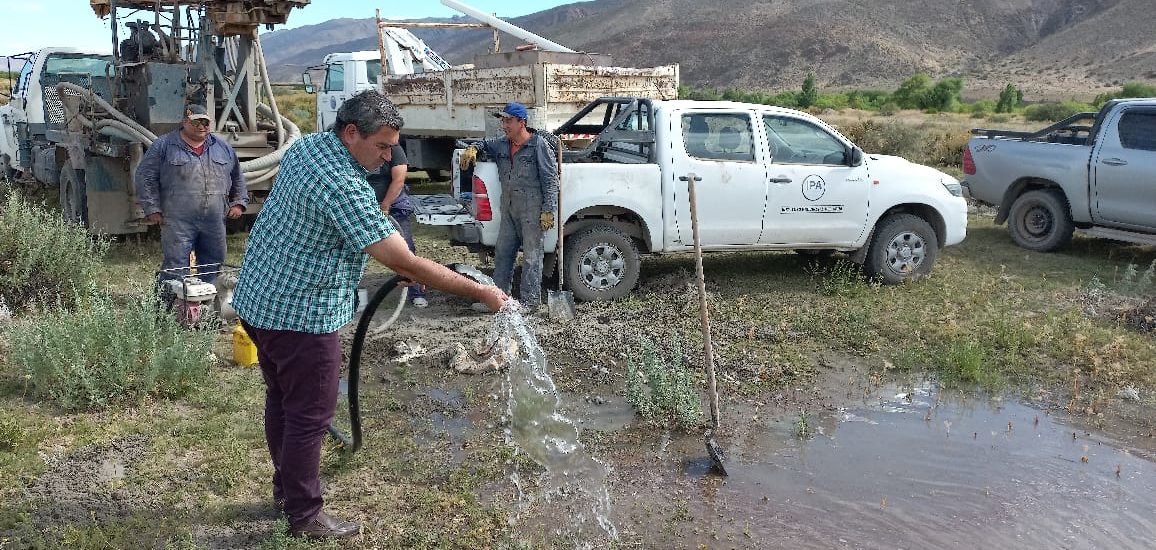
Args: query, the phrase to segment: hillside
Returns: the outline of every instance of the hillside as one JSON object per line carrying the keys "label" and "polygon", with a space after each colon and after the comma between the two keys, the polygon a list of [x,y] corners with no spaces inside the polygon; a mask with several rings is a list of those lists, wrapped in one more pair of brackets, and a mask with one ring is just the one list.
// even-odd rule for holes
{"label": "hillside", "polygon": [[[815,73],[822,88],[891,88],[918,71],[938,77],[953,75],[966,77],[966,95],[992,95],[1010,81],[1024,88],[1030,98],[1089,96],[1129,80],[1156,81],[1156,10],[1151,10],[1151,0],[713,0],[598,0],[571,4],[509,20],[513,23],[578,50],[613,54],[616,64],[635,66],[680,63],[683,82],[690,85],[768,90],[797,88],[809,71]],[[325,52],[377,49],[373,19],[342,19],[302,28],[270,32],[262,36],[274,79],[295,81],[304,67],[319,63]],[[491,35],[488,31],[422,30],[415,32],[451,63],[464,63],[487,50]],[[503,34],[503,49],[511,49],[521,41]]]}

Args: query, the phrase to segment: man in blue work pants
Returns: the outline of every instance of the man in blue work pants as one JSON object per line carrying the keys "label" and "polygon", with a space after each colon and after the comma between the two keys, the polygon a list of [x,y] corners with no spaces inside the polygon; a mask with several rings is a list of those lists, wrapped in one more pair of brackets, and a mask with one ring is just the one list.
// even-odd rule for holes
{"label": "man in blue work pants", "polygon": [[[211,134],[212,120],[204,106],[194,104],[186,106],[186,115],[177,129],[161,136],[148,148],[135,173],[136,195],[149,223],[160,225],[163,256],[161,280],[179,278],[188,273],[190,252],[195,252],[198,264],[211,266],[214,272],[226,258],[225,218],[238,219],[244,213],[248,197],[238,159],[231,145]],[[203,281],[211,283],[217,278],[215,272],[198,275]]]}
{"label": "man in blue work pants", "polygon": [[[382,167],[368,177],[369,182],[382,209],[392,218],[407,244],[410,251],[416,253],[412,228],[412,217],[414,213],[414,207],[408,195],[406,180],[408,169],[408,159],[401,145],[394,145],[390,149],[387,159]],[[415,284],[409,287],[409,296],[413,305],[419,308],[428,307],[424,285]]]}
{"label": "man in blue work pants", "polygon": [[520,282],[519,299],[524,307],[534,309],[541,305],[541,294],[544,248],[544,232],[554,227],[559,183],[555,152],[549,142],[537,132],[527,128],[528,109],[520,103],[511,102],[495,115],[502,118],[503,137],[484,139],[466,151],[461,162],[468,165],[478,150],[484,150],[497,165],[501,187],[501,218],[495,252],[494,282],[497,286],[508,293],[511,289],[515,260],[520,247],[523,253],[522,274]]}

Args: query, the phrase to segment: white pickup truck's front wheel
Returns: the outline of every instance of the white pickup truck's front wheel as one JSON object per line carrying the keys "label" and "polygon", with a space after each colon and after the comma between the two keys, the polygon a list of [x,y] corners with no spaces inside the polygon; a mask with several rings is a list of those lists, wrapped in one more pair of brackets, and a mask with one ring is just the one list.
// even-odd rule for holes
{"label": "white pickup truck's front wheel", "polygon": [[627,296],[638,283],[641,263],[640,254],[632,239],[621,231],[608,225],[595,225],[567,238],[565,245],[565,260],[564,273],[566,285],[579,301],[615,300]]}
{"label": "white pickup truck's front wheel", "polygon": [[920,217],[910,214],[897,214],[888,217],[879,224],[873,235],[869,251],[865,259],[864,268],[868,276],[878,278],[883,284],[898,284],[905,281],[917,279],[930,273],[938,252],[938,242],[936,234],[930,225]]}

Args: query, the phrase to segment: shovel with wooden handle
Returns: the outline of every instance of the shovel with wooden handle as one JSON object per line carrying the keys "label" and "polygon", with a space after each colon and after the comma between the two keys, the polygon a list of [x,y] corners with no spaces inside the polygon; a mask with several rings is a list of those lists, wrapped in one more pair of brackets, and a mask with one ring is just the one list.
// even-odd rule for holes
{"label": "shovel with wooden handle", "polygon": [[557,241],[555,249],[555,254],[557,262],[556,272],[558,281],[558,290],[548,290],[548,309],[551,318],[565,320],[570,320],[576,318],[574,299],[572,292],[563,290],[564,278],[564,231],[565,215],[562,208],[563,165],[562,144],[559,140],[556,146],[558,187],[557,203],[558,213],[556,221],[557,235]]}
{"label": "shovel with wooden handle", "polygon": [[728,475],[724,465],[725,455],[721,447],[714,437],[719,427],[720,412],[711,334],[708,307],[706,296],[705,281],[698,221],[695,182],[702,180],[692,171],[679,179],[688,183],[688,198],[690,209],[697,277],[697,282],[700,305],[700,317],[708,379],[708,395],[710,403],[711,424],[704,435],[706,449],[711,459],[713,468],[724,477]]}

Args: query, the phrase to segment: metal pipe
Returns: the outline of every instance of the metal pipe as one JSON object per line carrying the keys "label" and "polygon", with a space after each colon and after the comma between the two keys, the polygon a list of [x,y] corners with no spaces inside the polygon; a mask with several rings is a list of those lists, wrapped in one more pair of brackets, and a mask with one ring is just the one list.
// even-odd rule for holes
{"label": "metal pipe", "polygon": [[[112,52],[115,65],[119,68],[120,63],[119,48],[119,43],[117,29],[116,4],[116,0],[110,0],[109,5],[110,24],[112,44]],[[114,88],[114,96],[115,94],[115,86]]]}
{"label": "metal pipe", "polygon": [[126,124],[138,133],[152,140],[157,139],[157,136],[152,132],[114,107],[98,95],[88,89],[73,83],[65,82],[61,82],[56,85],[59,93],[63,94],[65,89],[70,90],[76,94],[102,108],[112,117]]}
{"label": "metal pipe", "polygon": [[[389,68],[388,57],[385,46],[383,28],[383,21],[380,14],[380,9],[376,9],[376,15],[378,38],[378,45],[380,60],[380,75],[389,75]],[[377,81],[371,84],[377,86]],[[382,80],[380,76],[378,80]]]}
{"label": "metal pipe", "polygon": [[256,29],[252,32],[254,48],[256,53],[255,62],[260,74],[262,81],[262,87],[268,96],[271,115],[274,122],[276,134],[276,141],[278,148],[284,144],[286,136],[286,131],[284,126],[281,121],[281,117],[267,69],[262,47]]}
{"label": "metal pipe", "polygon": [[441,0],[441,4],[456,10],[502,31],[532,43],[547,51],[571,53],[577,52],[495,17],[487,14],[456,0]]}
{"label": "metal pipe", "polygon": [[494,28],[490,25],[485,23],[443,23],[421,22],[389,21],[387,20],[378,20],[379,27],[410,28],[452,29],[479,29]]}

